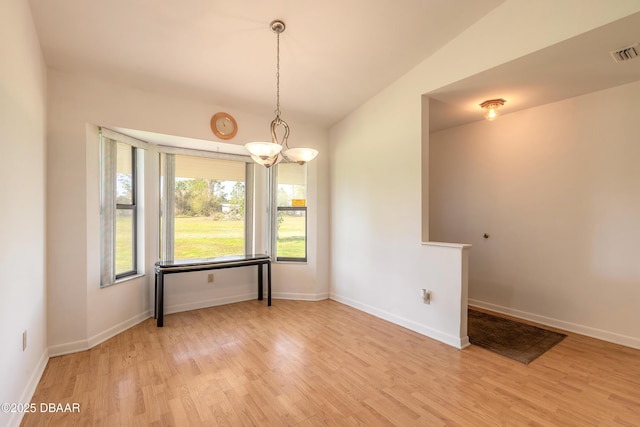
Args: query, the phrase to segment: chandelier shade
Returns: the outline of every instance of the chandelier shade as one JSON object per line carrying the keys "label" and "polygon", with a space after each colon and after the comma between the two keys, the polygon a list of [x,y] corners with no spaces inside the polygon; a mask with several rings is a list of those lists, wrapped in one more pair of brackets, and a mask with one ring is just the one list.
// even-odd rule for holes
{"label": "chandelier shade", "polygon": [[262,158],[254,155],[251,155],[252,161],[253,159],[255,163],[259,164],[268,168],[271,166],[280,162],[282,158],[283,157],[279,154],[271,157]]}
{"label": "chandelier shade", "polygon": [[279,144],[271,142],[251,142],[244,145],[247,149],[251,154],[251,155],[259,158],[264,159],[277,156],[281,151],[283,147]]}
{"label": "chandelier shade", "polygon": [[284,151],[283,155],[289,160],[297,163],[302,165],[303,164],[314,159],[317,156],[318,152],[317,150],[309,148],[292,148]]}

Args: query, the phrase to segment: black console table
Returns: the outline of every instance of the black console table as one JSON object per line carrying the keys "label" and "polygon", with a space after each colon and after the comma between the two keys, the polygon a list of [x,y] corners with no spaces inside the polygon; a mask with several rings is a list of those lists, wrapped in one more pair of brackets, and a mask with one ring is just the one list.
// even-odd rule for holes
{"label": "black console table", "polygon": [[209,258],[189,259],[174,261],[160,261],[155,264],[155,305],[154,316],[157,320],[157,327],[163,327],[164,307],[164,275],[168,274],[230,268],[250,266],[258,266],[258,300],[263,300],[263,265],[267,264],[267,290],[268,300],[267,305],[271,307],[271,260],[268,255],[260,254],[246,254],[244,255],[238,255]]}

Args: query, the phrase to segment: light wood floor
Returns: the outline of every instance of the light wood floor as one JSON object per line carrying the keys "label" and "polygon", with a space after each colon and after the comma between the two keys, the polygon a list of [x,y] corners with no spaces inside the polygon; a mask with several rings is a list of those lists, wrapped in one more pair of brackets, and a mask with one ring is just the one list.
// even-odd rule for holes
{"label": "light wood floor", "polygon": [[640,351],[573,334],[527,366],[474,346],[461,351],[333,301],[311,302],[276,300],[270,309],[258,300],[165,316],[165,328],[156,328],[152,318],[88,351],[50,359],[33,398],[33,403],[80,403],[81,414],[26,414],[23,426],[60,425],[133,426],[293,425],[306,426],[376,425],[423,426],[458,425],[468,426],[533,425],[583,426],[594,425],[640,425]]}

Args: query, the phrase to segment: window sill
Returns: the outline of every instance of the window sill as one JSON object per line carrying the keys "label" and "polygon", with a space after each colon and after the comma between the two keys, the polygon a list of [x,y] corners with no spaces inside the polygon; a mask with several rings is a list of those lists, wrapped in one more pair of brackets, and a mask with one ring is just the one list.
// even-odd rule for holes
{"label": "window sill", "polygon": [[272,261],[272,263],[277,264],[283,264],[302,265],[307,265],[308,263],[308,261],[303,261],[283,260],[279,260],[281,261],[276,260],[274,261]]}
{"label": "window sill", "polygon": [[427,242],[422,242],[422,245],[427,246],[432,246],[447,247],[461,249],[468,249],[472,247],[472,245],[470,244],[449,243],[445,242],[436,242],[431,241]]}
{"label": "window sill", "polygon": [[107,285],[102,285],[99,287],[104,288],[105,288],[113,286],[122,283],[140,278],[146,276],[146,273],[142,273],[134,275],[125,277],[118,279],[112,283]]}

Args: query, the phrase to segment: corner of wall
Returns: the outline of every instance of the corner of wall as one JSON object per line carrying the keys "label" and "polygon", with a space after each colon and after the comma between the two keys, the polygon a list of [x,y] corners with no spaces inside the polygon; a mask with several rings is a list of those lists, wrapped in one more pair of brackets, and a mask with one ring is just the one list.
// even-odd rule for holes
{"label": "corner of wall", "polygon": [[426,95],[422,95],[421,98],[421,182],[421,242],[428,242],[430,238],[429,227],[429,170],[429,135],[430,131],[429,114],[429,110],[430,98]]}
{"label": "corner of wall", "polygon": [[[34,369],[17,403],[22,403],[31,402],[34,393],[47,365],[50,356],[47,348],[45,348],[40,357],[37,364]],[[25,413],[26,412],[21,411],[13,412],[8,421],[8,426],[19,426]]]}

